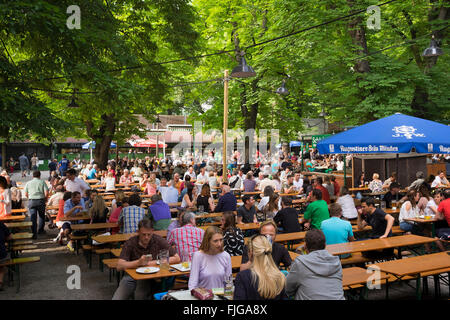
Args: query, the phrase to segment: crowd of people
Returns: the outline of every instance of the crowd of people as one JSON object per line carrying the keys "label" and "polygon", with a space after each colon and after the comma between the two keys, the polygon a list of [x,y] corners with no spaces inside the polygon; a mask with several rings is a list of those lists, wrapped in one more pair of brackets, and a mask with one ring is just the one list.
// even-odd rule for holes
{"label": "crowd of people", "polygon": [[[289,296],[299,299],[343,299],[341,258],[330,255],[324,246],[356,240],[350,222],[354,220],[361,231],[367,225],[372,226],[369,238],[383,238],[392,236],[393,217],[383,211],[373,197],[362,198],[358,207],[347,187],[339,185],[335,176],[301,172],[297,157],[284,154],[275,161],[252,167],[235,163],[228,168],[226,178],[222,178],[222,168],[215,162],[188,163],[155,158],[110,160],[104,171],[96,164],[75,164],[64,157],[60,162],[52,161],[49,165],[51,171],[49,181],[43,181],[38,170],[33,171],[33,179],[26,184],[24,190],[32,223],[33,239],[44,232],[46,213],[50,221],[49,228],[59,228],[59,234],[54,240],[63,246],[66,238],[68,250],[75,251],[69,235],[73,233],[71,226],[75,222],[63,221],[65,217],[83,212],[89,215],[88,223],[114,222],[119,226],[110,233],[138,233],[124,244],[116,270],[156,265],[156,259],[161,251],[166,251],[171,265],[184,261],[191,264],[188,289],[223,287],[223,281],[231,275],[231,256],[242,256],[240,271],[235,280],[234,299],[283,299]],[[448,184],[444,177],[438,176],[440,184],[435,184],[418,172],[416,181],[412,183],[406,196],[402,197],[399,221],[403,231],[421,235],[426,231],[403,219],[423,213],[433,214],[438,220],[438,236],[449,234],[450,214],[449,200],[450,190],[443,192],[436,188]],[[136,281],[125,274],[112,299],[127,299],[134,294],[135,299],[146,298],[157,286],[154,281]],[[368,186],[373,193],[388,190],[383,198],[388,209],[397,197],[399,188],[395,173],[383,183],[375,173],[370,184],[363,175],[357,180],[357,185]],[[275,241],[277,234],[307,231],[305,245],[299,249],[302,254],[293,261],[285,247]],[[13,184],[7,172],[3,171],[0,177],[0,216],[10,214],[13,202],[11,197]],[[207,212],[222,212],[219,227],[212,226],[204,230],[197,226],[196,214]],[[94,179],[107,191],[114,191],[115,199],[108,205],[96,189],[91,189],[88,181]],[[299,220],[299,210],[293,207],[293,199],[306,198],[303,220]],[[258,230],[240,230],[240,224],[261,222]],[[0,230],[0,259],[4,259],[1,244],[8,238],[9,232]],[[133,192],[129,197],[115,187],[117,183],[130,187]],[[261,196],[242,195],[240,206],[234,192],[259,192]],[[312,153],[309,160],[339,162],[341,158],[320,158]],[[173,220],[169,204],[179,203],[177,217]],[[140,194],[147,194],[151,200],[148,209],[144,208]],[[366,256],[385,256],[393,252],[366,252]],[[168,230],[166,239],[154,234],[154,230]],[[439,242],[439,249],[444,250],[443,244]],[[51,214],[57,214],[54,222]]]}

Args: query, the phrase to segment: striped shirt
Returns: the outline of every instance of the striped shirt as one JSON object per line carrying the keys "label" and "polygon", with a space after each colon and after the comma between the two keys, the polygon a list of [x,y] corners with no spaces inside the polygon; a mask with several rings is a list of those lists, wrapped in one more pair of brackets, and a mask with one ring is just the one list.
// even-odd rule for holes
{"label": "striped shirt", "polygon": [[190,224],[185,225],[185,226],[172,230],[168,238],[169,245],[173,243],[177,246],[177,252],[183,262],[186,261],[191,261],[193,253],[199,250],[203,239],[204,234],[204,230],[196,227]]}
{"label": "striped shirt", "polygon": [[133,205],[134,206],[124,207],[121,212],[118,219],[119,223],[119,225],[122,220],[123,224],[121,228],[121,233],[133,233],[137,232],[139,223],[145,216],[145,209],[137,206]]}

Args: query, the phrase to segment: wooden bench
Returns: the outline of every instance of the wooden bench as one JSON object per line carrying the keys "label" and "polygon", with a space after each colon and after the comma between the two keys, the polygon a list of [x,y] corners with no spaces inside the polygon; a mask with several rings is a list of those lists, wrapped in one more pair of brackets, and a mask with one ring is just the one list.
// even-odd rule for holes
{"label": "wooden bench", "polygon": [[341,265],[344,266],[352,265],[357,264],[361,264],[372,261],[370,259],[363,256],[361,252],[355,252],[357,253],[352,253],[352,255],[351,256],[347,258],[341,259]]}
{"label": "wooden bench", "polygon": [[70,234],[69,236],[71,240],[75,242],[75,250],[77,255],[78,255],[78,251],[80,247],[79,243],[80,245],[81,240],[85,240],[89,237],[87,235],[83,235],[77,236]]}
{"label": "wooden bench", "polygon": [[17,274],[17,287],[16,292],[18,293],[20,289],[20,265],[37,262],[41,261],[39,256],[31,256],[33,257],[14,258],[0,263],[0,267],[8,267],[8,274],[9,280],[11,283],[14,279],[13,278],[13,273],[16,272]]}
{"label": "wooden bench", "polygon": [[93,245],[85,244],[81,246],[83,250],[86,253],[87,261],[90,269],[92,266],[92,254],[96,254],[99,255],[99,265],[100,271],[104,272],[103,271],[103,266],[102,262],[104,254],[110,254],[111,252],[111,248],[98,247]]}
{"label": "wooden bench", "polygon": [[24,239],[20,240],[16,240],[11,242],[11,245],[22,245],[33,244],[33,241],[30,239]]}
{"label": "wooden bench", "polygon": [[102,262],[105,265],[109,268],[109,282],[113,281],[112,280],[112,274],[115,273],[116,273],[117,286],[119,285],[120,281],[120,272],[117,271],[117,264],[119,259],[117,258],[112,258],[110,259],[103,259]]}

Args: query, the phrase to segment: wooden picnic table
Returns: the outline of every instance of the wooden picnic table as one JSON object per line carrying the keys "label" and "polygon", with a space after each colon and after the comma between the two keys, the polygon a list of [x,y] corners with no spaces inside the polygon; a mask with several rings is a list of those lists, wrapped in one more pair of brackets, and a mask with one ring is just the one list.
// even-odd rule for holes
{"label": "wooden picnic table", "polygon": [[393,248],[397,248],[414,245],[417,245],[434,242],[436,240],[432,238],[419,236],[415,235],[404,235],[398,236],[385,238],[381,239],[372,239],[361,241],[357,241],[338,244],[328,245],[327,244],[326,248],[331,254],[336,255],[340,255],[350,253],[371,251],[374,250],[379,250]]}
{"label": "wooden picnic table", "polygon": [[[357,267],[352,267],[348,268],[342,268],[342,286],[349,289],[353,286],[367,285],[368,278],[372,276],[372,273],[368,273],[368,270],[363,268]],[[380,272],[380,277],[376,280],[384,280],[390,278],[386,273]]]}
{"label": "wooden picnic table", "polygon": [[89,179],[84,181],[87,182],[89,184],[96,184],[100,182],[100,180],[96,179]]}
{"label": "wooden picnic table", "polygon": [[404,259],[389,261],[370,265],[366,268],[376,269],[393,275],[399,280],[407,276],[415,276],[417,283],[416,289],[417,299],[421,298],[420,282],[421,278],[424,274],[431,275],[437,275],[441,273],[446,273],[450,272],[450,256],[448,251],[438,253],[430,254]]}
{"label": "wooden picnic table", "polygon": [[118,224],[116,223],[95,223],[91,224],[72,224],[71,227],[72,230],[94,230],[103,229],[114,228],[118,227]]}
{"label": "wooden picnic table", "polygon": [[5,223],[6,227],[10,229],[15,228],[24,228],[33,226],[31,221],[27,221],[25,222],[19,222]]}
{"label": "wooden picnic table", "polygon": [[32,233],[28,233],[24,232],[25,233],[19,233],[11,234],[12,240],[18,240],[27,239],[31,239],[33,235]]}
{"label": "wooden picnic table", "polygon": [[[94,240],[97,242],[104,244],[108,243],[112,243],[125,242],[134,236],[139,235],[136,233],[131,233],[129,234],[123,234],[105,235],[101,235],[92,237],[92,240]],[[157,231],[153,231],[153,233],[158,235],[164,238],[167,236],[167,230],[159,230]]]}
{"label": "wooden picnic table", "polygon": [[21,221],[25,220],[26,216],[24,215],[8,215],[3,217],[2,218],[1,216],[0,221],[4,222],[11,221]]}
{"label": "wooden picnic table", "polygon": [[85,220],[89,220],[92,218],[86,213],[85,213],[81,215],[74,215],[62,218],[61,221],[74,221]]}
{"label": "wooden picnic table", "polygon": [[11,214],[20,213],[27,213],[28,209],[24,208],[22,209],[13,209],[11,210]]}
{"label": "wooden picnic table", "polygon": [[357,187],[353,188],[349,188],[350,193],[351,192],[360,191],[365,191],[370,190],[369,187]]}
{"label": "wooden picnic table", "polygon": [[[247,223],[243,224],[236,224],[236,227],[240,228],[242,230],[259,229],[260,225],[260,223]],[[200,226],[198,227],[204,230],[205,230],[210,226],[208,225],[206,226]]]}

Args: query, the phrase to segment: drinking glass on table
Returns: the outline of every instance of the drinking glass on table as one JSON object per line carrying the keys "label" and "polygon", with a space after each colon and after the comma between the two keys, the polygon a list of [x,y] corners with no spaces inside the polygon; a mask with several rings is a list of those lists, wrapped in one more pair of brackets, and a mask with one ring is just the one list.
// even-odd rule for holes
{"label": "drinking glass on table", "polygon": [[231,299],[233,295],[233,278],[232,274],[231,274],[224,276],[224,296],[227,298]]}
{"label": "drinking glass on table", "polygon": [[198,208],[200,214],[203,214],[204,212],[204,205],[200,205]]}
{"label": "drinking glass on table", "polygon": [[168,270],[169,268],[169,251],[167,250],[161,250],[158,256],[159,263],[160,265],[160,269]]}

